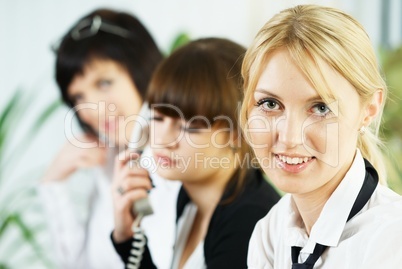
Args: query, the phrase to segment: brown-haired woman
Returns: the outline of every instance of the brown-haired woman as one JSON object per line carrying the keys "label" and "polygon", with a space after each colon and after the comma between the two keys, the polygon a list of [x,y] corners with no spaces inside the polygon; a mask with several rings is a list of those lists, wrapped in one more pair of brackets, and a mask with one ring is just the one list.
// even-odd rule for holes
{"label": "brown-haired woman", "polygon": [[[255,223],[278,201],[279,195],[267,182],[259,170],[252,168],[247,146],[239,131],[237,121],[238,105],[242,98],[242,83],[240,72],[244,48],[228,40],[215,38],[194,41],[176,51],[158,67],[151,81],[147,97],[152,113],[150,128],[151,146],[158,174],[167,179],[182,181],[182,188],[178,197],[177,207],[176,240],[171,268],[245,268],[248,242]],[[126,191],[121,195],[116,192],[114,199],[116,214],[115,221],[116,225],[112,237],[116,249],[127,264],[130,255],[133,233],[130,227],[137,217],[130,213],[131,204],[147,195],[146,189],[151,188],[146,172],[138,168],[116,174],[114,181],[115,188],[122,188]],[[137,268],[154,268],[150,251],[145,247],[141,263],[137,264]],[[123,166],[124,162],[119,162],[117,166]]]}

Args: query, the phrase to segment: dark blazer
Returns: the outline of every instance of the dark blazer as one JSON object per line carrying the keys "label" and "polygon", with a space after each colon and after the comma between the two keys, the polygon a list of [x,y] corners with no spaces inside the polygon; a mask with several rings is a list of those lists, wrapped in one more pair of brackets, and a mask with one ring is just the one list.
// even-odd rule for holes
{"label": "dark blazer", "polygon": [[[264,178],[259,170],[255,169],[250,169],[247,173],[245,186],[242,190],[231,203],[225,204],[225,200],[233,194],[234,189],[234,185],[229,183],[223,195],[212,216],[204,242],[204,252],[206,265],[208,269],[242,269],[247,268],[247,257],[248,243],[256,223],[260,219],[266,215],[271,208],[281,197]],[[182,214],[185,207],[191,200],[182,186],[178,196],[177,207],[177,221]],[[127,263],[132,240],[129,240],[120,244],[114,244],[115,248],[125,263]],[[152,268],[156,268],[153,262],[148,248],[146,246],[141,264],[141,268],[145,269]]]}

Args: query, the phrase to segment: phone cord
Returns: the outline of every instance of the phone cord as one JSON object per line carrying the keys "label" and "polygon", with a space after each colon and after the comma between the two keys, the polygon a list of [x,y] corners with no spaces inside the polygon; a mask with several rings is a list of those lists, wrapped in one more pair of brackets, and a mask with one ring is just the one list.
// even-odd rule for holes
{"label": "phone cord", "polygon": [[126,267],[128,269],[139,269],[143,255],[146,243],[146,239],[144,231],[140,226],[140,222],[143,216],[143,214],[139,213],[132,226],[133,235],[133,239],[132,246]]}

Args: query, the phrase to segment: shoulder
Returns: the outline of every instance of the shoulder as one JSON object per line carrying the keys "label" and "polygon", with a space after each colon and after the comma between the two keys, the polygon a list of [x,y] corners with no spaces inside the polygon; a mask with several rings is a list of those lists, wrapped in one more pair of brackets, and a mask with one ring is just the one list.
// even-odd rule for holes
{"label": "shoulder", "polygon": [[249,242],[248,259],[248,264],[249,268],[263,268],[269,264],[272,269],[274,258],[275,246],[281,242],[286,233],[286,228],[292,215],[290,212],[291,208],[291,195],[287,194],[281,198],[281,199],[269,212],[265,217],[259,220],[256,224]]}
{"label": "shoulder", "polygon": [[269,210],[272,206],[278,202],[281,198],[279,194],[264,177],[261,171],[257,169],[252,169],[247,172],[246,181],[243,192],[239,194],[236,202],[240,204],[248,204],[254,206],[263,207]]}
{"label": "shoulder", "polygon": [[259,220],[258,224],[255,229],[260,231],[259,232],[268,236],[270,236],[266,233],[276,233],[284,227],[289,221],[289,217],[292,216],[292,205],[291,199],[292,199],[290,194],[286,194],[281,198],[279,202],[274,205],[268,213],[263,218]]}
{"label": "shoulder", "polygon": [[254,169],[249,171],[246,178],[247,182],[244,187],[243,191],[239,193],[235,200],[228,204],[222,204],[218,205],[213,215],[211,222],[211,226],[216,225],[220,227],[227,225],[229,230],[234,230],[241,231],[253,229],[257,221],[264,217],[273,206],[280,200],[280,196],[270,184],[265,179],[259,170]]}
{"label": "shoulder", "polygon": [[402,249],[400,245],[402,241],[402,235],[401,231],[402,223],[402,201],[390,203],[387,207],[379,207],[378,210],[375,210],[374,215],[369,219],[375,220],[373,225],[370,225],[367,229],[363,229],[361,237],[366,239],[363,260],[365,265],[368,265],[364,268],[372,268],[373,264],[377,264],[376,268],[399,268],[402,261]]}

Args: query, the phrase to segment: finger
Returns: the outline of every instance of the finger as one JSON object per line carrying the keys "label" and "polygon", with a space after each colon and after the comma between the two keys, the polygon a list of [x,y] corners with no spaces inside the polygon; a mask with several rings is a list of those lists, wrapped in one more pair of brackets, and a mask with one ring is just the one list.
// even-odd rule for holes
{"label": "finger", "polygon": [[119,169],[119,170],[124,166],[130,161],[134,161],[139,159],[140,157],[140,153],[138,152],[134,152],[131,150],[125,150],[117,155],[115,159],[115,168]]}
{"label": "finger", "polygon": [[143,168],[138,164],[130,164],[131,163],[127,164],[122,168],[121,169],[121,174],[133,176],[136,176],[149,177],[149,172],[144,168]]}
{"label": "finger", "polygon": [[123,190],[131,189],[136,188],[144,188],[149,191],[152,187],[152,183],[148,173],[149,172],[144,169],[138,169],[135,171],[131,171],[130,167],[124,167],[119,171],[114,171],[114,175],[112,183],[112,188],[115,190],[124,187]]}
{"label": "finger", "polygon": [[146,198],[148,196],[147,192],[143,189],[136,189],[127,192],[123,194],[116,205],[116,210],[120,211],[121,212],[132,212],[131,210],[134,203],[139,200]]}
{"label": "finger", "polygon": [[147,191],[148,191],[153,188],[152,187],[151,180],[150,182],[149,178],[139,177],[128,177],[123,180],[117,188],[121,188],[125,192],[136,189],[143,189]]}
{"label": "finger", "polygon": [[116,166],[114,172],[113,180],[112,184],[115,184],[120,185],[120,182],[124,180],[127,177],[140,177],[149,178],[149,174],[147,170],[143,168],[139,167],[131,167],[128,165],[126,165],[122,167],[118,164],[116,164],[117,168]]}

